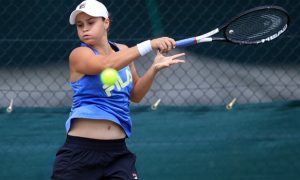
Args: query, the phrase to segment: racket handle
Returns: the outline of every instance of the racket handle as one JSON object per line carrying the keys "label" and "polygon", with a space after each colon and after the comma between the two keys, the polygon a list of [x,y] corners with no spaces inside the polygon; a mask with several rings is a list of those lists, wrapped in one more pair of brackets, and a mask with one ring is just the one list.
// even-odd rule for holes
{"label": "racket handle", "polygon": [[195,38],[196,37],[192,37],[192,38],[183,39],[183,40],[176,41],[176,47],[184,47],[192,45],[197,44],[197,42]]}
{"label": "racket handle", "polygon": [[[216,40],[218,39],[209,38],[211,37],[200,39],[202,40],[197,40],[197,37],[192,37],[194,38],[189,38],[177,41],[176,42],[176,47],[184,47],[197,44],[200,43],[209,42],[213,42],[211,41]],[[220,39],[225,40],[225,38],[219,38],[220,40],[222,40]]]}

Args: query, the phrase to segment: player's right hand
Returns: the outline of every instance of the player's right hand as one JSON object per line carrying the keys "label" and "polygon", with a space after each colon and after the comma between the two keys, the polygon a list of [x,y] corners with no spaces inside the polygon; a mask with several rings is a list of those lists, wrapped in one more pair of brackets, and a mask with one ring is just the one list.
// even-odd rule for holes
{"label": "player's right hand", "polygon": [[160,53],[167,53],[174,48],[175,48],[176,44],[175,40],[171,38],[167,37],[163,37],[159,38],[151,40],[151,45],[153,50],[159,50]]}

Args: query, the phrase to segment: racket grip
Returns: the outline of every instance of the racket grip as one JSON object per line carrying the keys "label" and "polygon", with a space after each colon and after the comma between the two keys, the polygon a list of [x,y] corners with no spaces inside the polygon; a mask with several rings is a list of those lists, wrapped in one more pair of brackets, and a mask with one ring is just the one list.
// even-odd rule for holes
{"label": "racket grip", "polygon": [[184,47],[192,45],[197,44],[197,42],[195,38],[196,37],[192,37],[192,38],[183,39],[183,40],[176,41],[176,47]]}

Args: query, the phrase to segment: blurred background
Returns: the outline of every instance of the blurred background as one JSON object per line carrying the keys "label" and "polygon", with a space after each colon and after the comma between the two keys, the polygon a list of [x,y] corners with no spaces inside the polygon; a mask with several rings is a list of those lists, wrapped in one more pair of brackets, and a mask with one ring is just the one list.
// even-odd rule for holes
{"label": "blurred background", "polygon": [[[131,47],[142,41],[168,35],[176,40],[205,33],[217,27],[244,10],[263,5],[277,5],[286,9],[291,17],[291,25],[283,35],[273,41],[255,46],[242,46],[216,42],[203,44],[180,49],[175,49],[170,53],[186,52],[186,63],[166,69],[159,73],[150,91],[141,103],[137,104],[132,103],[132,115],[134,122],[133,137],[127,140],[131,148],[139,157],[137,164],[141,179],[299,179],[300,138],[300,69],[299,46],[300,4],[290,0],[285,1],[275,0],[226,0],[222,1],[212,0],[170,0],[102,0],[110,13],[112,22],[109,34],[110,40],[127,45]],[[68,1],[40,0],[1,0],[0,56],[0,179],[49,179],[56,150],[65,140],[64,123],[67,118],[71,104],[72,91],[68,81],[68,56],[72,49],[80,45],[74,26],[69,25],[69,15],[81,1],[77,0]],[[136,67],[140,76],[151,66],[154,52],[136,61]],[[236,97],[236,103],[231,111],[226,110],[225,106]],[[149,107],[161,98],[157,111],[152,111]],[[12,103],[14,112],[7,113],[6,109]]]}

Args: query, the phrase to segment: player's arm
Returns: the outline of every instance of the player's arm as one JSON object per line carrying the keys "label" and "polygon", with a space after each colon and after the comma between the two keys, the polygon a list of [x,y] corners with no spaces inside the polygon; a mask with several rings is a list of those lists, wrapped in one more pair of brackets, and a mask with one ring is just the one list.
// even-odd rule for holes
{"label": "player's arm", "polygon": [[[140,78],[137,72],[133,61],[130,65],[131,75],[132,73],[133,85],[133,90],[131,96],[131,101],[137,103],[141,101],[141,100],[146,94],[149,90],[154,80],[155,74],[158,72],[153,68],[155,67],[150,68],[146,73],[141,79]],[[125,45],[121,44],[117,44],[117,45],[121,52],[122,51],[127,49],[129,48]],[[145,83],[138,84],[136,83],[140,82],[138,83],[142,82],[140,80],[145,81],[143,82]],[[134,93],[137,92],[139,93]]]}
{"label": "player's arm", "polygon": [[129,48],[123,51],[119,51],[106,56],[100,55],[95,55],[93,51],[86,47],[78,47],[72,51],[69,57],[70,64],[70,68],[78,73],[90,75],[94,75],[98,74],[103,70],[107,68],[112,68],[118,70],[119,70],[131,63],[133,60],[137,59],[140,55],[138,49],[137,51],[137,47]]}
{"label": "player's arm", "polygon": [[155,76],[156,75],[158,71],[155,70],[154,67],[149,68],[145,74],[141,77],[139,77],[137,73],[133,63],[131,65],[131,70],[134,84],[133,89],[131,93],[130,99],[132,102],[139,103],[147,93],[150,89],[153,83]]}
{"label": "player's arm", "polygon": [[[130,65],[131,75],[132,73],[133,85],[133,90],[130,97],[131,101],[136,103],[140,102],[140,101],[144,96],[149,90],[151,86],[151,85],[154,80],[155,74],[158,73],[153,70],[155,69],[150,70],[151,68],[147,71],[147,73],[141,78],[145,78],[146,79],[145,83],[141,84],[141,86],[136,86],[137,82],[140,82],[140,78],[135,67],[134,63],[133,61]],[[119,49],[122,50],[128,49],[129,48],[125,45],[121,44],[117,44]],[[142,92],[138,89],[140,88],[145,92]],[[140,92],[139,95],[133,92]],[[140,94],[145,94],[143,95]],[[148,79],[147,77],[148,75]],[[145,87],[142,87],[143,86]]]}
{"label": "player's arm", "polygon": [[[130,98],[131,101],[137,103],[141,101],[143,97],[144,97],[151,87],[152,84],[154,80],[155,76],[158,71],[152,66],[153,67],[149,68],[147,72],[140,78],[137,72],[133,61],[130,65],[131,75],[132,73],[133,85],[133,89]],[[128,47],[124,45],[120,44],[118,44],[119,49],[122,50],[128,49]]]}
{"label": "player's arm", "polygon": [[[139,57],[140,57],[140,52],[137,46],[130,48],[126,48],[120,51],[111,54],[106,56],[100,55],[95,55],[89,48],[85,47],[79,47],[73,50],[69,56],[70,66],[71,71],[83,74],[92,75],[100,74],[99,73],[106,68],[112,68],[118,70],[123,68],[128,65]],[[167,52],[171,50],[176,44],[174,40],[170,38],[164,37],[152,40],[151,41],[151,46],[153,50],[159,49],[163,52]]]}

